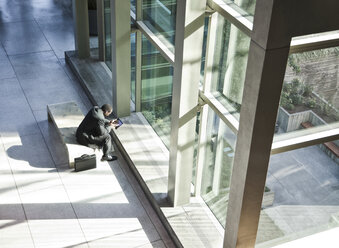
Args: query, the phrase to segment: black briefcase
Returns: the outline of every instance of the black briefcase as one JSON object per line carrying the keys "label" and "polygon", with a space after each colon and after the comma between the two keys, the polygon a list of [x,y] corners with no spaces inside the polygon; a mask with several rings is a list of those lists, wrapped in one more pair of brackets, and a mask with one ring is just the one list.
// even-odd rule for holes
{"label": "black briefcase", "polygon": [[74,163],[74,167],[76,172],[95,168],[96,168],[96,155],[94,154],[91,155],[85,154],[80,157],[75,158]]}

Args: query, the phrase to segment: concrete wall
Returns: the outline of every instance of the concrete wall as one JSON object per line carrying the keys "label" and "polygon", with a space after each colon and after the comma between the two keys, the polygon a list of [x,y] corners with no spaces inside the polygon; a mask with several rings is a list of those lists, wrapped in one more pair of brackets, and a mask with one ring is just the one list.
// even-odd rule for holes
{"label": "concrete wall", "polygon": [[284,109],[280,107],[279,108],[278,115],[277,119],[279,123],[280,128],[282,128],[284,132],[289,132],[297,130],[301,128],[300,125],[302,122],[306,122],[308,121],[314,126],[325,125],[326,123],[324,120],[311,110],[290,114]]}
{"label": "concrete wall", "polygon": [[282,128],[283,131],[286,132],[288,124],[289,117],[289,113],[284,109],[281,107],[279,107],[277,119],[278,123],[279,123],[279,127]]}
{"label": "concrete wall", "polygon": [[312,124],[314,126],[318,126],[327,124],[324,120],[312,111],[311,112],[309,120]]}
{"label": "concrete wall", "polygon": [[314,112],[310,110],[292,114],[290,114],[284,109],[280,107],[279,106],[278,116],[277,120],[278,118],[279,126],[286,132],[290,132],[295,130],[300,129],[300,124],[303,122],[310,121],[311,112],[312,113]]}

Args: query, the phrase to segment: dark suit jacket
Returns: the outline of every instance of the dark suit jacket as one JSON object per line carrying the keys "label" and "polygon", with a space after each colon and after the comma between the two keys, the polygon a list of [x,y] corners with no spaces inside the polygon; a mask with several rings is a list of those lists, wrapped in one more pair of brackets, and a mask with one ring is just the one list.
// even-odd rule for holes
{"label": "dark suit jacket", "polygon": [[97,106],[95,106],[89,111],[77,129],[76,134],[77,139],[80,144],[89,143],[91,143],[88,139],[89,136],[93,136],[91,141],[100,140],[108,134],[108,130],[106,128],[109,124],[110,121],[106,119],[104,115],[102,109]]}

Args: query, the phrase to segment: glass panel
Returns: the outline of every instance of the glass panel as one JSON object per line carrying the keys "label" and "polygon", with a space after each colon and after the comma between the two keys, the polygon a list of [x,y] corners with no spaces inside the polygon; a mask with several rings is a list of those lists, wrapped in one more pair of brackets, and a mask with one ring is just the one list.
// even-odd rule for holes
{"label": "glass panel", "polygon": [[135,92],[136,74],[136,35],[137,34],[133,33],[131,35],[131,99],[135,104]]}
{"label": "glass panel", "polygon": [[234,3],[237,7],[241,7],[240,8],[236,10],[239,11],[242,15],[243,16],[248,16],[248,19],[253,20],[253,18],[255,10],[256,0],[223,0],[225,3],[230,4]]}
{"label": "glass panel", "polygon": [[[316,145],[271,156],[269,166],[266,182],[266,191],[264,194],[257,238],[257,247],[270,247],[331,229],[339,226],[339,199],[338,195],[339,191],[339,161],[337,157],[330,154],[324,145]],[[287,247],[310,247],[299,240],[299,245],[292,245]]]}
{"label": "glass panel", "polygon": [[111,45],[112,47],[111,36],[111,17],[110,0],[105,0],[104,3],[104,19],[105,25],[104,23],[105,33],[105,62],[110,69],[112,70],[112,50]]}
{"label": "glass panel", "polygon": [[194,146],[193,162],[192,171],[192,179],[191,181],[194,186],[196,183],[196,173],[198,158],[198,150],[199,146],[198,145],[199,141],[199,137],[200,119],[200,112],[197,112],[197,116],[195,132],[195,137]]}
{"label": "glass panel", "polygon": [[136,12],[136,0],[131,0],[131,9],[135,14]]}
{"label": "glass panel", "polygon": [[142,6],[143,14],[143,20],[150,30],[157,35],[168,48],[172,51],[174,51],[175,29],[176,7],[176,0],[143,0]]}
{"label": "glass panel", "polygon": [[313,51],[294,54],[289,55],[280,101],[280,105],[277,119],[276,132],[280,134],[314,126],[319,126],[337,122],[339,121],[339,86],[338,81],[339,69],[338,65],[339,55],[339,47],[323,49]]}
{"label": "glass panel", "polygon": [[206,156],[204,161],[203,176],[201,187],[201,196],[219,221],[221,225],[225,227],[226,216],[229,194],[231,174],[233,163],[234,149],[236,140],[236,136],[213,111],[209,107],[207,130],[206,130],[208,139],[204,146]]}
{"label": "glass panel", "polygon": [[205,64],[206,51],[207,39],[208,31],[209,17],[205,17],[204,26],[204,36],[203,41],[202,54],[201,65],[200,76],[201,74],[200,84],[202,87],[203,78],[204,80]]}
{"label": "glass panel", "polygon": [[228,110],[231,113],[239,120],[239,116],[243,92],[248,56],[250,42],[250,38],[233,25],[219,14],[217,16],[217,27],[210,27],[216,29],[216,37],[214,37],[214,45],[215,49],[213,57],[212,78],[212,87],[211,91],[214,95]]}
{"label": "glass panel", "polygon": [[170,124],[172,93],[172,86],[173,68],[167,61],[146,38],[147,37],[143,36],[142,45],[142,88],[141,105],[142,113],[162,140],[167,147],[169,147],[170,139]]}

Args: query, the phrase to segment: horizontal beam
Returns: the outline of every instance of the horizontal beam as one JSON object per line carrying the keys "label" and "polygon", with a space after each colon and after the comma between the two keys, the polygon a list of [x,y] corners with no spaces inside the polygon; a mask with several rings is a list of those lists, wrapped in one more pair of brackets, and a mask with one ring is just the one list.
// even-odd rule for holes
{"label": "horizontal beam", "polygon": [[174,64],[174,53],[168,49],[168,47],[159,39],[157,35],[152,32],[146,25],[144,22],[140,21],[136,21],[137,27],[157,49],[169,63],[173,66]]}
{"label": "horizontal beam", "polygon": [[208,93],[200,91],[199,93],[199,97],[214,110],[214,111],[225,124],[236,134],[238,133],[239,123],[239,121],[229,112],[225,106],[210,93]]}
{"label": "horizontal beam", "polygon": [[[335,31],[322,34],[312,35],[301,37],[292,38],[290,46],[290,54],[303,52],[315,50],[332,47],[339,46],[339,32]],[[253,29],[253,23],[250,19],[246,18],[247,13],[240,13],[243,12],[238,10],[242,9],[232,2],[227,3],[222,0],[208,0],[209,6],[212,9],[216,11],[223,16],[239,29],[250,37]]]}
{"label": "horizontal beam", "polygon": [[339,46],[339,33],[337,30],[336,32],[332,32],[326,33],[319,35],[306,36],[302,38],[297,37],[292,39],[290,47],[290,54],[295,53],[305,52],[308,51],[315,50],[332,47]]}
{"label": "horizontal beam", "polygon": [[274,137],[271,149],[271,154],[276,154],[309,146],[314,145],[321,144],[327,142],[334,141],[339,139],[339,123],[332,124],[314,127],[298,131],[288,133],[280,135]]}
{"label": "horizontal beam", "polygon": [[253,22],[246,18],[246,15],[240,11],[240,7],[236,6],[237,5],[231,2],[229,3],[225,3],[224,1],[220,0],[208,0],[209,7],[210,7],[226,18],[228,20],[234,25],[247,35],[251,36],[252,31],[253,27]]}

